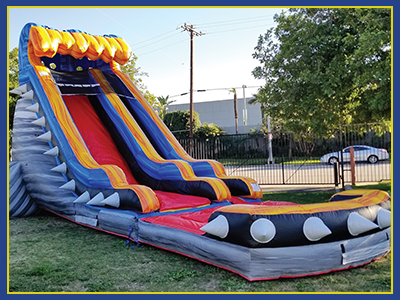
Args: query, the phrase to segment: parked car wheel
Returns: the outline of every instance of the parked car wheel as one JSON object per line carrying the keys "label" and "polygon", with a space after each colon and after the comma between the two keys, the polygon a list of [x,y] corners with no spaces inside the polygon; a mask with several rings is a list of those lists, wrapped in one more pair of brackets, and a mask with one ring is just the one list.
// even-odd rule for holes
{"label": "parked car wheel", "polygon": [[374,164],[378,162],[378,157],[374,155],[372,155],[367,158],[369,159],[367,159],[369,163]]}
{"label": "parked car wheel", "polygon": [[337,161],[338,163],[338,158],[333,156],[334,157],[330,157],[328,161],[330,165],[331,164],[332,165],[336,163]]}

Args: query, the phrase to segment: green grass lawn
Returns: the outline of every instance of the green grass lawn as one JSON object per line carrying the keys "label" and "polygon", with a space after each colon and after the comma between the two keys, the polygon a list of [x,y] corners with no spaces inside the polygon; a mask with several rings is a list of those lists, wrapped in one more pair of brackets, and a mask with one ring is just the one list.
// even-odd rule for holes
{"label": "green grass lawn", "polygon": [[[134,247],[127,246],[125,239],[81,226],[48,213],[43,213],[39,216],[9,220],[9,292],[24,292],[222,292],[265,293],[292,292],[296,293],[305,292],[368,292],[391,293],[391,252],[379,260],[362,267],[323,275],[300,278],[250,282],[236,274],[171,252],[145,245]],[[263,195],[265,200],[290,201],[300,203],[312,203],[328,201],[332,193],[272,193]]]}
{"label": "green grass lawn", "polygon": [[389,182],[380,182],[382,183],[371,185],[366,185],[352,186],[353,189],[377,189],[385,191],[391,191],[391,183]]}

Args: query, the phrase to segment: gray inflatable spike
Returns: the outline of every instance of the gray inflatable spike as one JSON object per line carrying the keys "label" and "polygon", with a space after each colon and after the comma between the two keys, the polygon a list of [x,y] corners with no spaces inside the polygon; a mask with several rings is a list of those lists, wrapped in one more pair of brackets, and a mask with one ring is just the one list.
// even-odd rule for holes
{"label": "gray inflatable spike", "polygon": [[31,124],[32,124],[45,127],[46,121],[46,120],[44,116],[40,118],[31,122]]}
{"label": "gray inflatable spike", "polygon": [[225,238],[228,235],[229,231],[229,224],[225,216],[221,215],[219,215],[219,216],[200,228],[200,230],[204,231],[210,234],[217,236],[221,238]]}
{"label": "gray inflatable spike", "polygon": [[22,98],[31,99],[35,98],[34,97],[34,93],[33,90],[30,90],[20,95]]}
{"label": "gray inflatable spike", "polygon": [[72,202],[76,203],[87,203],[90,199],[90,195],[88,191],[86,191],[80,195],[77,199]]}
{"label": "gray inflatable spike", "polygon": [[59,165],[51,169],[51,171],[53,171],[66,174],[67,170],[67,166],[65,162],[64,162]]}
{"label": "gray inflatable spike", "polygon": [[116,192],[101,201],[102,204],[106,204],[110,206],[112,206],[118,208],[120,205],[120,198],[118,193]]}
{"label": "gray inflatable spike", "polygon": [[56,146],[54,147],[49,150],[48,150],[42,154],[53,156],[58,156],[59,154],[59,150],[58,146]]}
{"label": "gray inflatable spike", "polygon": [[317,217],[310,217],[304,222],[303,227],[303,232],[307,239],[311,241],[317,241],[326,236],[331,234],[332,232],[331,231],[321,219]]}
{"label": "gray inflatable spike", "polygon": [[27,110],[38,113],[39,111],[39,104],[37,103],[34,104],[25,108]]}
{"label": "gray inflatable spike", "polygon": [[71,191],[74,191],[76,187],[76,184],[74,179],[71,180],[58,188]]}
{"label": "gray inflatable spike", "polygon": [[253,222],[250,228],[250,233],[253,239],[258,242],[261,243],[267,243],[273,239],[275,237],[276,231],[275,225],[269,220],[264,218],[261,218]]}
{"label": "gray inflatable spike", "polygon": [[27,92],[28,90],[28,85],[26,84],[25,84],[18,86],[19,87],[13,89],[13,90],[10,91],[10,93],[20,95]]}
{"label": "gray inflatable spike", "polygon": [[48,132],[44,133],[36,138],[47,141],[51,141],[51,137],[52,137],[51,131],[46,131]]}
{"label": "gray inflatable spike", "polygon": [[347,223],[348,229],[351,235],[356,236],[362,233],[378,228],[378,225],[355,212],[353,212],[348,216]]}
{"label": "gray inflatable spike", "polygon": [[391,211],[381,208],[378,210],[377,217],[377,222],[379,226],[380,229],[383,229],[389,227],[391,224]]}
{"label": "gray inflatable spike", "polygon": [[86,203],[90,205],[101,206],[102,206],[106,205],[101,202],[104,200],[104,196],[102,192],[100,192],[95,196],[91,199],[91,200]]}

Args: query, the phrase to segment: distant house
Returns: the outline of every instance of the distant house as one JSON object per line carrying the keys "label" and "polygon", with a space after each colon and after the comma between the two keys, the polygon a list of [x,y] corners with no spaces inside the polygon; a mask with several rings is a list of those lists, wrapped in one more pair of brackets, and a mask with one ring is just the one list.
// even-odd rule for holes
{"label": "distant house", "polygon": [[[199,115],[201,123],[213,123],[219,126],[226,132],[231,134],[235,134],[235,127],[234,106],[233,99],[223,100],[209,101],[194,103],[194,109]],[[249,98],[246,98],[247,120],[247,125],[244,125],[244,103],[243,98],[238,98],[238,133],[249,133],[251,129],[259,130],[262,126],[261,111],[261,107],[260,103],[253,104],[249,104],[248,101],[253,99],[253,97]],[[168,106],[168,112],[183,110],[189,110],[189,103],[184,104],[172,104]]]}

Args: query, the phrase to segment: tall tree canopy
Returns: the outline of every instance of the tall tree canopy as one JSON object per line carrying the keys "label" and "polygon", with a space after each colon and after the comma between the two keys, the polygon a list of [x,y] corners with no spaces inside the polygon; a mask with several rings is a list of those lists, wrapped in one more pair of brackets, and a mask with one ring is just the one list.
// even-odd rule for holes
{"label": "tall tree canopy", "polygon": [[156,104],[155,102],[156,111],[162,120],[164,120],[166,113],[167,115],[168,107],[169,105],[176,101],[177,100],[169,100],[169,95],[165,96],[167,97],[162,96],[158,96],[157,99]]}
{"label": "tall tree canopy", "polygon": [[[18,78],[19,74],[18,48],[14,48],[13,50],[9,52],[9,75],[8,80],[9,86],[9,90],[11,90],[19,86],[19,82]],[[13,118],[15,110],[16,102],[18,97],[16,95],[10,94],[9,95],[9,130],[12,130],[13,124]]]}
{"label": "tall tree canopy", "polygon": [[391,10],[383,8],[303,8],[299,9],[291,9],[273,17],[278,26],[268,30],[265,34],[260,36],[253,57],[261,63],[253,71],[253,77],[260,79],[265,79],[266,83],[256,95],[256,100],[264,105],[266,112],[276,119],[283,120],[285,129],[302,134],[310,133],[314,135],[325,136],[331,134],[331,130],[340,124],[387,121],[391,119]]}

